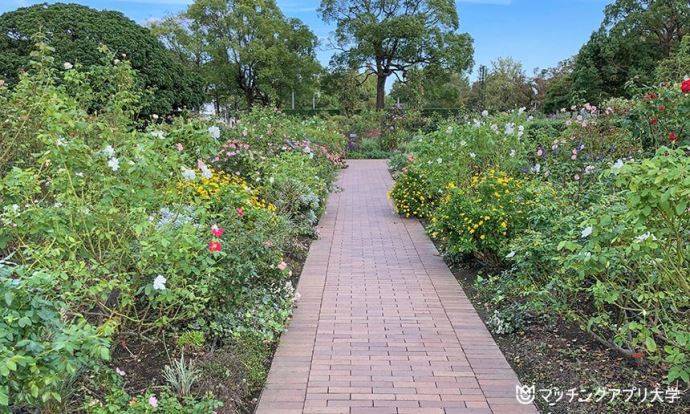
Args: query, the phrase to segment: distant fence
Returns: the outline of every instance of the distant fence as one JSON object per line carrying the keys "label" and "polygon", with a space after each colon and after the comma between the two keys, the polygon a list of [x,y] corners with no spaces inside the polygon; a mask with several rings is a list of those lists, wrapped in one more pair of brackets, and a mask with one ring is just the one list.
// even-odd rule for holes
{"label": "distant fence", "polygon": [[[348,114],[342,109],[338,108],[323,108],[321,109],[283,109],[282,111],[287,114],[296,116],[305,117],[320,115],[344,115]],[[425,116],[431,116],[435,115],[443,117],[457,116],[466,112],[466,108],[423,108],[418,110]],[[362,112],[360,109],[353,112],[356,113]]]}

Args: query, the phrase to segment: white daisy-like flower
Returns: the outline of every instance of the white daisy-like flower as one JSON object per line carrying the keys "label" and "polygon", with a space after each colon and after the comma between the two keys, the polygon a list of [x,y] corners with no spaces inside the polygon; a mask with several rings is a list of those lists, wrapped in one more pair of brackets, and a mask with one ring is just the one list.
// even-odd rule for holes
{"label": "white daisy-like flower", "polygon": [[499,130],[498,125],[494,124],[491,125],[491,129],[494,133],[498,133]]}
{"label": "white daisy-like flower", "polygon": [[65,70],[69,70],[73,68],[73,64],[69,62],[64,62],[63,65],[63,67]]}
{"label": "white daisy-like flower", "polygon": [[190,181],[194,181],[196,178],[196,173],[194,170],[187,168],[182,167],[182,175],[185,180]]}
{"label": "white daisy-like flower", "polygon": [[515,149],[511,149],[510,153],[510,157],[515,157],[516,155],[516,151]]}
{"label": "white daisy-like flower", "polygon": [[157,275],[153,282],[153,289],[156,290],[164,290],[166,289],[166,285],[167,279],[162,275]]}
{"label": "white daisy-like flower", "polygon": [[595,171],[595,167],[593,165],[589,165],[585,168],[584,173],[588,175],[594,172]]}
{"label": "white daisy-like flower", "polygon": [[125,372],[118,367],[117,366],[115,370],[117,374],[124,377],[126,375]]}
{"label": "white daisy-like flower", "polygon": [[114,172],[118,171],[120,167],[118,158],[113,157],[108,160],[107,164]]}
{"label": "white daisy-like flower", "polygon": [[516,252],[514,251],[512,251],[505,256],[507,258],[511,258],[515,256],[516,254]]}
{"label": "white daisy-like flower", "polygon": [[505,125],[505,132],[504,130],[505,135],[512,135],[514,132],[514,124],[510,123],[509,123]]}
{"label": "white daisy-like flower", "polygon": [[487,117],[489,114],[488,110],[483,110],[481,114],[483,117]]}
{"label": "white daisy-like flower", "polygon": [[536,173],[534,174],[539,174],[541,170],[541,165],[538,163],[531,167],[531,172]]}
{"label": "white daisy-like flower", "polygon": [[439,164],[443,163],[442,162],[442,158],[437,158],[436,162]]}
{"label": "white daisy-like flower", "polygon": [[474,159],[475,157],[476,159],[476,154],[473,152],[472,151],[469,155],[470,157]]}
{"label": "white daisy-like flower", "polygon": [[220,128],[214,125],[208,128],[208,131],[212,138],[217,139],[219,139],[221,134]]}
{"label": "white daisy-like flower", "polygon": [[581,235],[582,238],[586,238],[592,234],[593,230],[594,229],[590,226],[582,230]]}

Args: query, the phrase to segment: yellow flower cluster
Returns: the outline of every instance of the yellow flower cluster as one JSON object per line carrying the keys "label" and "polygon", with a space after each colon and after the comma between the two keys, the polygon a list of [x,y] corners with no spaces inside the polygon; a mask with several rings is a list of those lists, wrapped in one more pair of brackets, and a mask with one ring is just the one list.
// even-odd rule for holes
{"label": "yellow flower cluster", "polygon": [[416,176],[411,174],[405,174],[397,180],[393,189],[389,195],[393,199],[395,208],[398,214],[404,215],[406,217],[415,217],[426,218],[427,214],[433,209],[434,199],[424,192],[425,186],[423,181]]}
{"label": "yellow flower cluster", "polygon": [[210,178],[206,178],[202,177],[199,181],[183,181],[178,184],[178,190],[183,191],[187,189],[191,189],[196,197],[200,198],[201,200],[208,201],[219,195],[222,192],[231,189],[238,193],[243,195],[242,200],[244,207],[263,209],[273,212],[277,211],[276,206],[258,197],[256,190],[251,187],[243,178],[225,173],[221,171],[211,170],[212,174]]}
{"label": "yellow flower cluster", "polygon": [[[523,185],[521,181],[509,176],[504,172],[491,169],[483,174],[476,174],[471,179],[469,187],[478,192],[474,199],[475,206],[488,203],[490,207],[484,212],[487,214],[477,216],[473,214],[469,215],[463,212],[459,215],[465,225],[460,231],[466,231],[470,236],[483,241],[490,235],[507,237],[510,219],[504,205],[506,201],[510,205],[511,209],[516,208],[514,199],[504,199],[510,195],[512,190],[519,190]],[[520,209],[513,213],[521,213]],[[488,196],[489,200],[485,200]]]}

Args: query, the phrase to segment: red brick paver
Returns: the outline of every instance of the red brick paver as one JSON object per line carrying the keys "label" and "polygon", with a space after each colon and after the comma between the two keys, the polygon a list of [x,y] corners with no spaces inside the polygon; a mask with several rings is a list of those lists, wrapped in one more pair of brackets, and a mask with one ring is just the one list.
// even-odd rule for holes
{"label": "red brick paver", "polygon": [[519,404],[514,397],[517,378],[461,288],[416,220],[402,219],[394,213],[386,195],[392,184],[385,161],[375,160],[351,161],[338,182],[343,191],[332,194],[319,227],[320,238],[312,244],[297,290],[301,295],[288,330],[282,336],[256,414],[329,413],[437,414],[468,413],[537,413],[534,407]]}

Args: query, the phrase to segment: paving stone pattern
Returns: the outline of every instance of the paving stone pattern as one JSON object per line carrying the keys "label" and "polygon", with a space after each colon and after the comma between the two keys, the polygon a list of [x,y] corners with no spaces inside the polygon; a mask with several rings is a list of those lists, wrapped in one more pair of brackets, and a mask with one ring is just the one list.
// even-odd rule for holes
{"label": "paving stone pattern", "polygon": [[519,404],[515,397],[517,378],[474,309],[417,220],[399,218],[394,212],[386,195],[393,183],[384,160],[353,160],[341,174],[338,184],[342,190],[331,195],[319,228],[320,238],[312,244],[297,290],[301,295],[288,330],[282,335],[256,414],[324,413],[441,414],[466,413],[537,413],[535,406]]}

